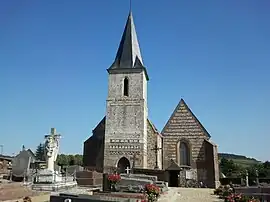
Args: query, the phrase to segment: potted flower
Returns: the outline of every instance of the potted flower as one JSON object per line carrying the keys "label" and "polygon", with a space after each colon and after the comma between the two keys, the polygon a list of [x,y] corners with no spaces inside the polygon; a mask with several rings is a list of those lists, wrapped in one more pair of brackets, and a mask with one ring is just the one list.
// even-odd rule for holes
{"label": "potted flower", "polygon": [[157,201],[157,199],[160,194],[160,188],[157,186],[153,184],[147,184],[145,187],[145,191],[147,195],[148,199],[149,202],[153,202]]}
{"label": "potted flower", "polygon": [[119,174],[115,173],[116,174],[109,174],[108,177],[108,181],[110,182],[111,188],[112,191],[116,191],[116,186],[115,185],[121,180],[121,176]]}

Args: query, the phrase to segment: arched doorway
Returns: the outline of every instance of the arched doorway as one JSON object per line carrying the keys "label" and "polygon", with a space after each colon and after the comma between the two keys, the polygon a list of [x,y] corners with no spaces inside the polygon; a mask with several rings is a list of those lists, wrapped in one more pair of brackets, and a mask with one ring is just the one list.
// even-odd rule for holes
{"label": "arched doorway", "polygon": [[118,162],[117,166],[119,174],[120,173],[125,173],[128,166],[129,169],[130,168],[130,164],[129,160],[125,157],[122,157]]}

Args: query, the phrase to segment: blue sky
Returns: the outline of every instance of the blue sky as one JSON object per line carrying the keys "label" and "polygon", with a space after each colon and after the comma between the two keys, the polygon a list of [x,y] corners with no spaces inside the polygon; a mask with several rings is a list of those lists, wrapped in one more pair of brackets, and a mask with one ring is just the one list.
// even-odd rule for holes
{"label": "blue sky", "polygon": [[[250,0],[192,1],[173,0],[169,1],[156,1],[134,0],[132,7],[135,23],[143,57],[150,79],[148,87],[149,116],[160,131],[182,97],[212,136],[213,140],[219,145],[219,151],[242,154],[264,160],[269,160],[270,102],[269,80],[270,70],[270,1],[266,0],[254,1]],[[0,1],[0,97],[0,144],[4,145],[4,154],[18,153],[23,144],[28,148],[35,149],[38,144],[44,140],[44,134],[49,132],[51,127],[55,127],[62,135],[60,151],[64,153],[82,153],[83,142],[91,135],[92,130],[105,114],[108,75],[106,70],[113,62],[129,10],[129,0],[110,1],[106,0],[93,1],[81,0],[36,1],[32,0],[24,1]]]}

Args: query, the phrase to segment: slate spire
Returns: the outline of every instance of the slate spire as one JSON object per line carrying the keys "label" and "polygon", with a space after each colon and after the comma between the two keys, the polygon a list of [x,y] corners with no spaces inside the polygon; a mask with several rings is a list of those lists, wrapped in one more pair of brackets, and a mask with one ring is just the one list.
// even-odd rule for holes
{"label": "slate spire", "polygon": [[115,59],[115,60],[109,69],[118,69],[137,68],[144,68],[141,54],[139,45],[135,28],[134,20],[133,19],[132,12],[130,11],[125,27],[120,43]]}

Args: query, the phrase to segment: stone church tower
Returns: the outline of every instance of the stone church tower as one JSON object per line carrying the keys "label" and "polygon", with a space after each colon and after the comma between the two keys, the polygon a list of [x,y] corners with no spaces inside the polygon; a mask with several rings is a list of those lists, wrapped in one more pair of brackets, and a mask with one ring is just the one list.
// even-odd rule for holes
{"label": "stone church tower", "polygon": [[107,69],[108,73],[108,94],[106,106],[106,114],[93,131],[93,135],[84,142],[83,162],[85,167],[92,170],[97,170],[101,172],[111,172],[116,169],[121,172],[125,172],[126,168],[146,168],[151,169],[158,168],[162,169],[162,151],[154,148],[162,148],[162,137],[152,122],[148,119],[147,92],[148,74],[143,62],[138,41],[132,14],[130,11],[115,59],[112,65]]}
{"label": "stone church tower", "polygon": [[[147,85],[148,77],[146,69],[143,65],[142,58],[133,20],[132,12],[130,13],[127,20],[124,31],[117,53],[115,60],[108,70],[109,76],[108,94],[106,108],[105,140],[104,151],[104,169],[112,167],[116,167],[119,162],[125,166],[129,165],[126,159],[130,160],[134,154],[132,151],[137,151],[137,157],[141,160],[137,161],[137,165],[143,168],[147,168],[147,119],[148,115],[147,98]],[[122,155],[125,159],[118,158]]]}

